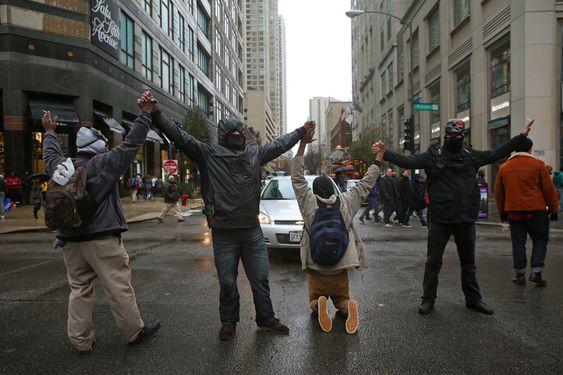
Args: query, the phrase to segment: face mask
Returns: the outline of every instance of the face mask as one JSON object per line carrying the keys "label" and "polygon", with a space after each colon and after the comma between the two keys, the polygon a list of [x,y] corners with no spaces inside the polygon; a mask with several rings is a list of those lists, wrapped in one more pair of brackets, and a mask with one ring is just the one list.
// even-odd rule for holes
{"label": "face mask", "polygon": [[244,135],[240,134],[228,134],[226,137],[226,143],[227,147],[237,149],[241,149],[244,147],[245,143],[245,139]]}
{"label": "face mask", "polygon": [[444,146],[449,149],[452,150],[457,150],[461,148],[463,144],[463,138],[459,138],[461,139],[445,139]]}

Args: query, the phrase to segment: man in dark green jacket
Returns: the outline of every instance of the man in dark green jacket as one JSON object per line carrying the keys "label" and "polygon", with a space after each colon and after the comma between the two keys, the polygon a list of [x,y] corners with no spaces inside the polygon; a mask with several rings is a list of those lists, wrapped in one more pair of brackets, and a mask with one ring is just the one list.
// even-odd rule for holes
{"label": "man in dark green jacket", "polygon": [[[220,285],[220,317],[222,324],[218,337],[224,341],[232,339],[236,331],[236,325],[239,320],[239,294],[236,282],[239,262],[241,260],[251,285],[256,311],[256,322],[259,327],[273,332],[287,334],[290,330],[275,317],[270,296],[267,247],[258,221],[261,184],[261,174],[260,167],[278,157],[293,147],[305,134],[307,129],[314,129],[314,122],[306,122],[304,126],[271,142],[261,146],[246,146],[243,124],[239,119],[233,118],[219,121],[217,132],[218,144],[209,144],[201,142],[180,128],[172,121],[168,120],[160,110],[156,109],[152,114],[153,125],[164,133],[175,145],[183,153],[198,164],[201,176],[201,188],[205,214],[212,233],[215,263]],[[151,96],[144,99],[154,101]]]}
{"label": "man in dark green jacket", "polygon": [[528,122],[521,133],[496,149],[488,151],[480,151],[464,148],[463,144],[465,125],[461,119],[449,119],[445,128],[444,147],[436,150],[432,148],[419,155],[404,156],[387,150],[383,158],[393,164],[410,169],[424,169],[427,175],[429,203],[428,208],[429,228],[427,250],[427,261],[425,267],[422,302],[418,310],[420,314],[427,314],[433,309],[437,293],[438,275],[442,265],[442,257],[449,238],[454,236],[461,265],[462,289],[465,295],[467,307],[484,314],[493,314],[493,310],[483,302],[476,276],[475,257],[475,222],[477,218],[480,199],[476,175],[480,166],[495,162],[509,155],[527,137],[533,121]]}

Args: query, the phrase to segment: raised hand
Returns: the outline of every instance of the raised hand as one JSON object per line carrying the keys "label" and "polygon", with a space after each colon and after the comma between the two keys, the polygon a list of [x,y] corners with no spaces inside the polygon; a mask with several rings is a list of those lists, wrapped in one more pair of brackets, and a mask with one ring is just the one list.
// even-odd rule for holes
{"label": "raised hand", "polygon": [[139,108],[144,112],[150,113],[156,110],[158,102],[150,93],[150,91],[145,91],[137,101]]}
{"label": "raised hand", "polygon": [[527,121],[522,131],[522,133],[524,136],[528,136],[528,135],[535,120],[527,118]]}
{"label": "raised hand", "polygon": [[54,131],[57,125],[56,124],[58,119],[57,115],[53,120],[51,117],[50,111],[44,111],[44,113],[41,119],[43,127],[44,127],[45,131],[46,132],[50,130]]}

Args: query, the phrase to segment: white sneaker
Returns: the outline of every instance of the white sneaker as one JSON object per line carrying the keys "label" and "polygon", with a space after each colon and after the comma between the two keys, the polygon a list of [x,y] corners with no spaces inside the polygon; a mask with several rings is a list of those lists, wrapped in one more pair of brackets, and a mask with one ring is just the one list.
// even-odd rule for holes
{"label": "white sneaker", "polygon": [[391,224],[385,224],[385,227],[393,227],[393,225]]}

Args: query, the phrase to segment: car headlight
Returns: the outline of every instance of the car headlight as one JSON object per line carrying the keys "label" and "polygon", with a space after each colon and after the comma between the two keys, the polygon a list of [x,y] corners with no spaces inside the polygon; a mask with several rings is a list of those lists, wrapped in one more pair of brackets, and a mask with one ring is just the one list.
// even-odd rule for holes
{"label": "car headlight", "polygon": [[272,224],[272,221],[269,216],[261,212],[260,212],[258,216],[259,222],[262,224]]}

